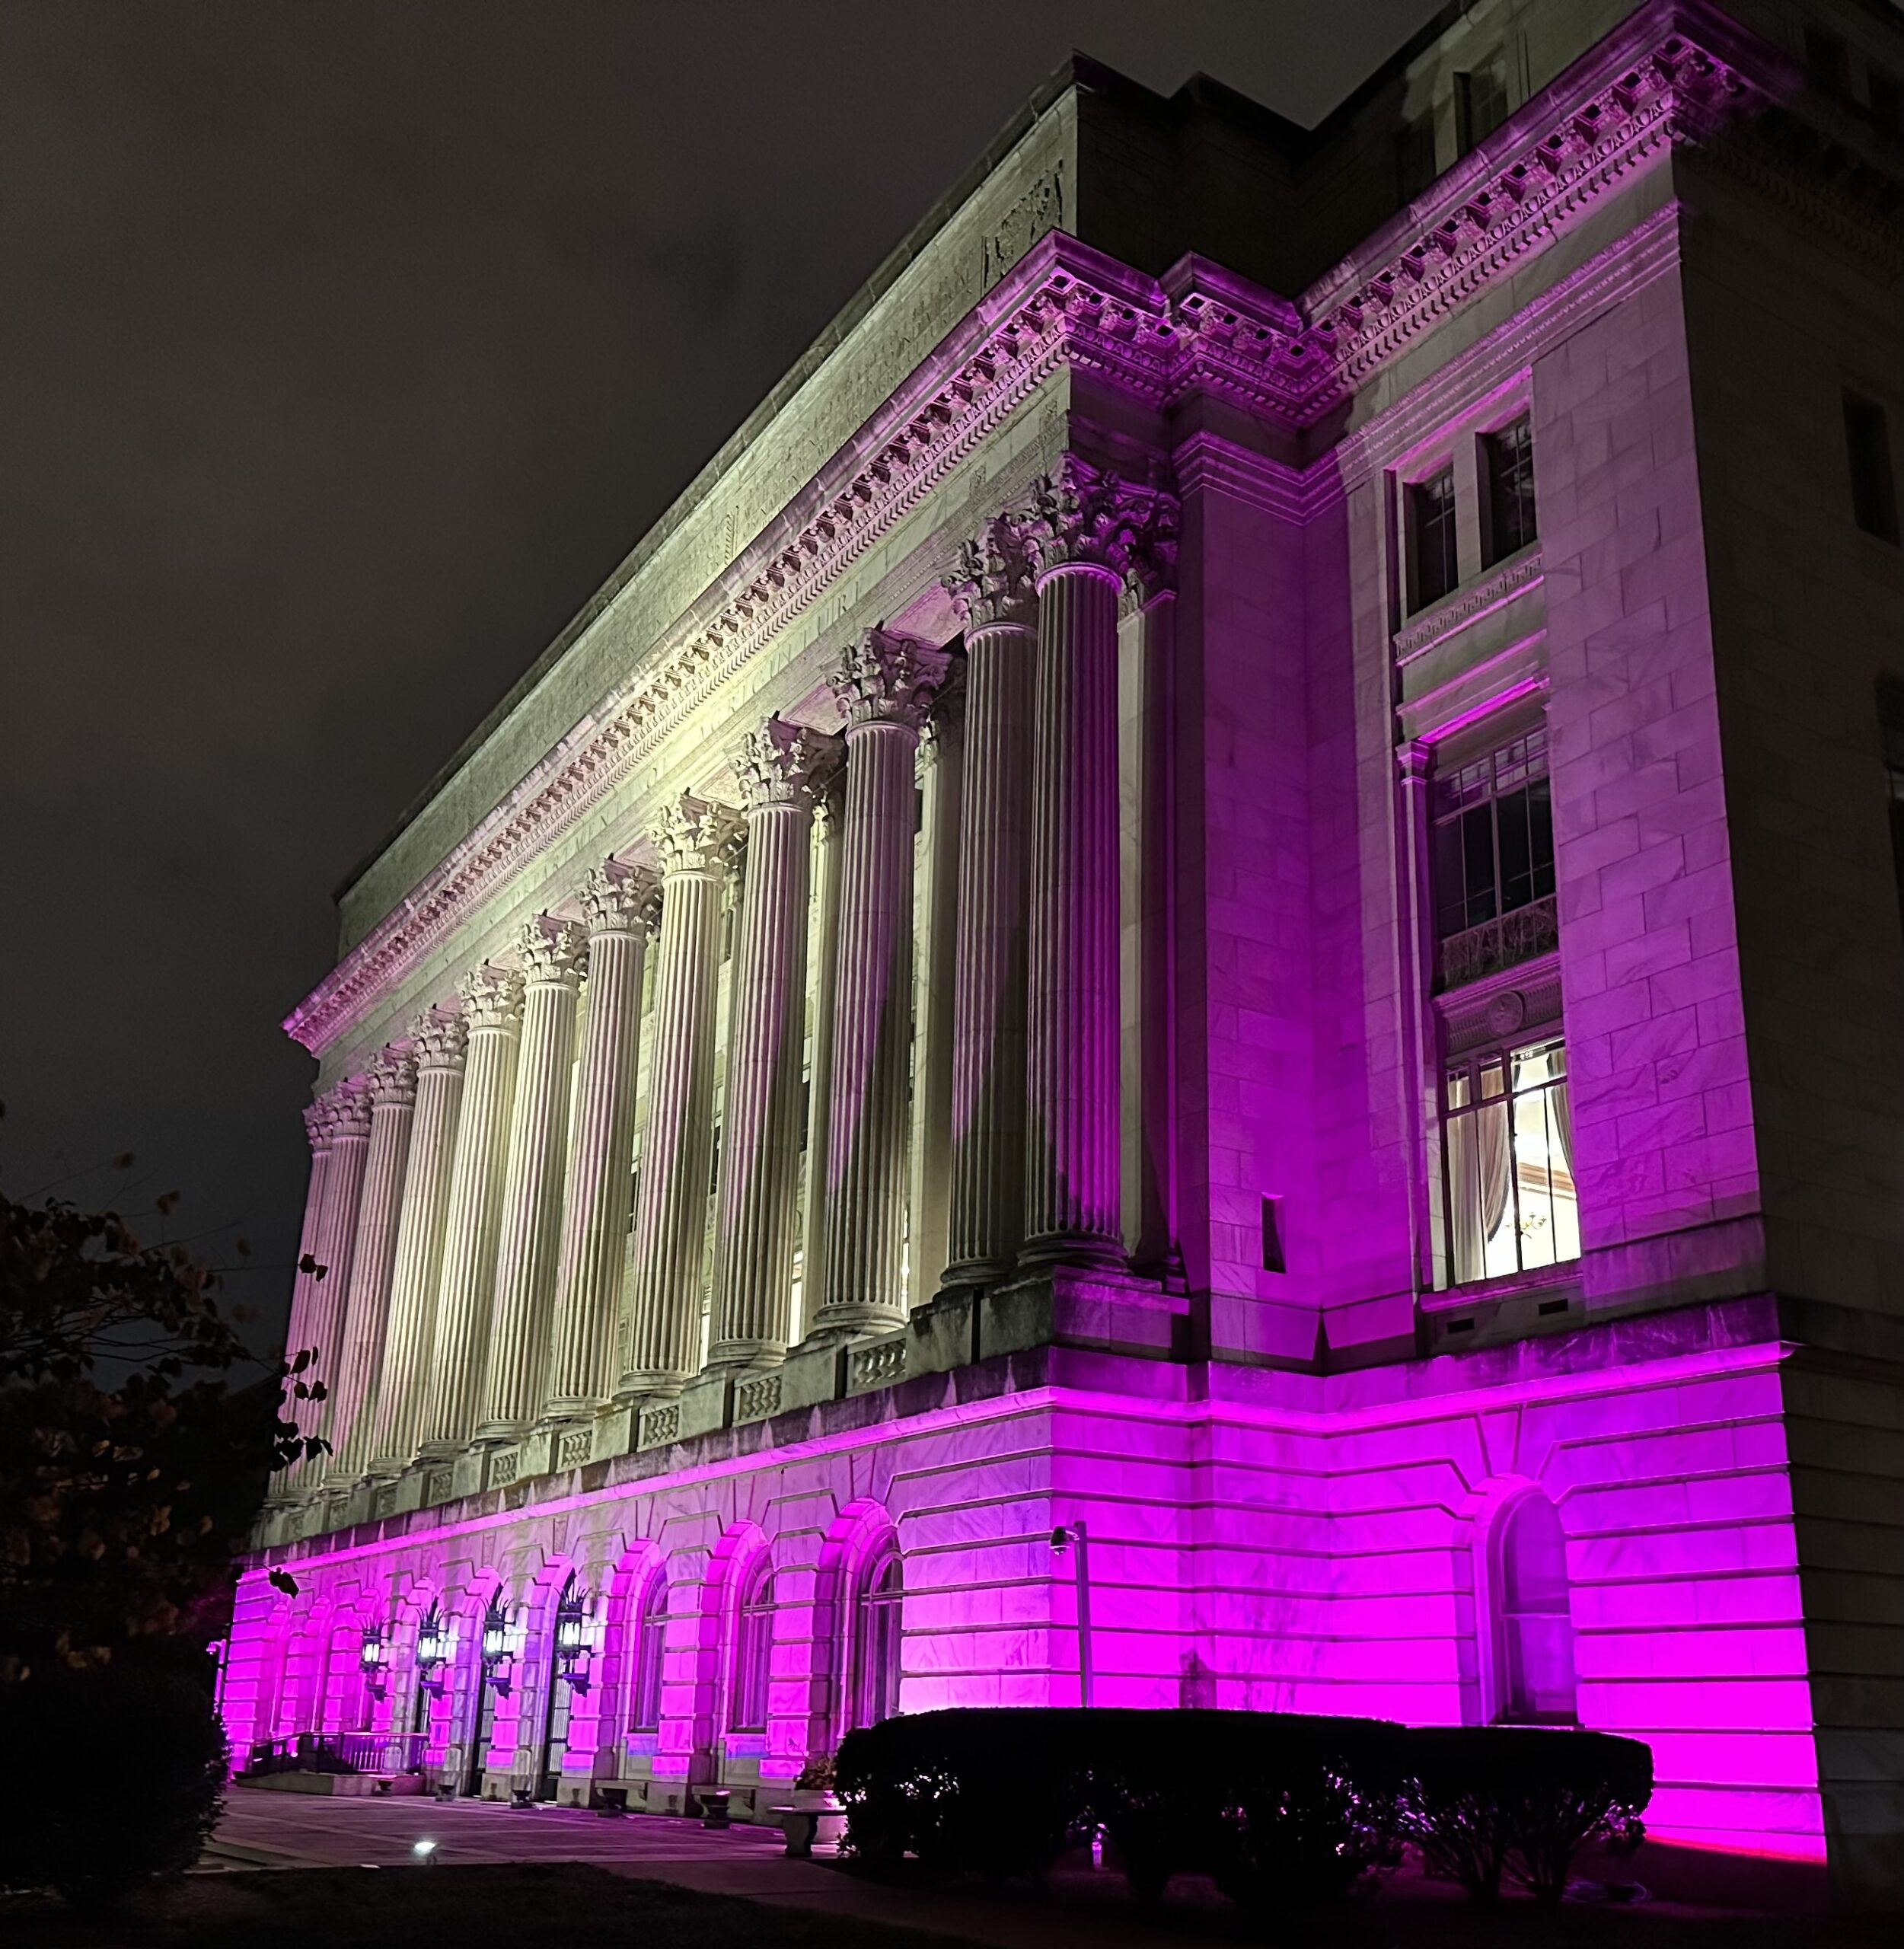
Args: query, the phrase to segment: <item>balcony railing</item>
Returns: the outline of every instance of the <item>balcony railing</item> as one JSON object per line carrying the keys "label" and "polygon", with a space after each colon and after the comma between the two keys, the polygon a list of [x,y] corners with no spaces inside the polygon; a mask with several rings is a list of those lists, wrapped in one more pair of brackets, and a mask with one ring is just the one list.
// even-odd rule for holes
{"label": "balcony railing", "polygon": [[1552,895],[1444,939],[1439,946],[1437,987],[1443,990],[1459,987],[1555,950],[1558,944],[1556,901]]}
{"label": "balcony railing", "polygon": [[294,1772],[351,1774],[395,1775],[420,1772],[427,1734],[358,1732],[324,1734],[304,1732],[253,1744],[244,1771],[253,1775]]}

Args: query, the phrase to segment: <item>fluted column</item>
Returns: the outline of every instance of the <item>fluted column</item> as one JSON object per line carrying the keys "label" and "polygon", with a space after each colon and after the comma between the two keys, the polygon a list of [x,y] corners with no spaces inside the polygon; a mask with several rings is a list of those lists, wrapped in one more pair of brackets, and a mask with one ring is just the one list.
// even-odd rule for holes
{"label": "fluted column", "polygon": [[1119,952],[1119,815],[1117,614],[1122,579],[1143,503],[1115,480],[1070,459],[1058,477],[1041,482],[1027,538],[1037,563],[1040,636],[1034,735],[1027,993],[1027,1133],[1024,1263],[1112,1266],[1121,1264]]}
{"label": "fluted column", "polygon": [[700,1349],[700,1287],[713,1143],[712,1094],[722,848],[732,831],[731,817],[719,808],[685,796],[670,812],[655,835],[662,865],[662,904],[647,1124],[643,1145],[629,1335],[617,1394],[625,1399],[676,1392],[699,1367]]}
{"label": "fluted column", "polygon": [[[308,1105],[302,1114],[311,1153],[311,1163],[287,1326],[285,1357],[288,1364],[310,1348],[311,1317],[317,1284],[312,1273],[323,1214],[325,1182],[331,1153],[333,1118],[327,1101]],[[310,1402],[288,1396],[284,1412],[305,1432],[311,1433],[317,1410]],[[298,1472],[295,1461],[273,1475],[272,1499],[280,1502],[289,1490]]]}
{"label": "fluted column", "polygon": [[[310,1403],[305,1431],[329,1440],[334,1423],[333,1398],[340,1384],[344,1362],[344,1326],[370,1129],[371,1106],[365,1080],[360,1077],[347,1079],[334,1087],[327,1098],[331,1122],[331,1143],[314,1258],[308,1334],[315,1357],[307,1376],[324,1389],[324,1399]],[[300,1464],[295,1479],[300,1488],[314,1488],[328,1474],[330,1457],[321,1455]]]}
{"label": "fluted column", "polygon": [[612,1397],[618,1374],[616,1336],[630,1216],[642,983],[655,876],[611,860],[590,874],[582,896],[588,934],[588,974],[575,1137],[571,1148],[547,1387],[547,1415],[556,1420],[584,1419]]}
{"label": "fluted column", "polygon": [[825,1301],[812,1321],[819,1335],[880,1331],[901,1323],[911,1011],[915,752],[920,728],[948,671],[945,652],[894,633],[872,629],[849,652],[832,681],[847,719],[846,804],[841,840],[839,930],[834,1006]]}
{"label": "fluted column", "polygon": [[526,924],[515,944],[525,978],[521,1046],[505,1175],[496,1276],[490,1318],[488,1363],[477,1439],[513,1440],[534,1427],[544,1401],[562,1224],[561,1195],[567,1153],[580,959],[585,936],[575,924],[544,918]]}
{"label": "fluted column", "polygon": [[956,667],[921,734],[914,770],[919,799],[919,837],[916,849],[915,944],[906,1286],[908,1306],[921,1304],[938,1290],[949,1258],[950,1164],[959,834],[964,780],[962,699],[953,693],[962,671]]}
{"label": "fluted column", "polygon": [[1002,518],[989,522],[980,544],[968,544],[948,585],[965,631],[967,669],[952,1105],[949,1262],[942,1278],[947,1286],[988,1283],[1011,1269],[1021,1239],[1024,1193],[1027,866],[1037,612],[1032,567],[1016,523]]}
{"label": "fluted column", "polygon": [[464,1089],[451,1172],[442,1274],[434,1324],[421,1453],[431,1459],[458,1453],[470,1438],[483,1378],[486,1330],[496,1262],[503,1169],[515,1093],[522,996],[522,978],[518,973],[485,966],[465,978],[459,989],[467,1037]]}
{"label": "fluted column", "polygon": [[419,1017],[409,1030],[417,1067],[416,1102],[391,1283],[390,1304],[368,1452],[372,1473],[397,1474],[414,1458],[419,1441],[440,1279],[455,1144],[464,1088],[466,1030],[461,1016],[433,1009]]}
{"label": "fluted column", "polygon": [[368,1458],[369,1424],[384,1345],[416,1099],[414,1056],[406,1046],[386,1045],[368,1073],[371,1121],[349,1293],[343,1319],[344,1355],[331,1410],[333,1452],[327,1468],[329,1486],[346,1485],[362,1475]]}
{"label": "fluted column", "polygon": [[831,1068],[838,930],[840,794],[837,779],[834,786],[816,801],[813,814],[813,953],[816,963],[812,972],[811,1065],[807,1080],[807,1133],[801,1250],[802,1290],[799,1317],[794,1323],[795,1338],[803,1338],[824,1303]]}
{"label": "fluted column", "polygon": [[777,1364],[796,1328],[790,1312],[802,1098],[802,1066],[813,802],[839,754],[839,739],[775,719],[749,736],[736,766],[745,810],[748,863],[733,968],[717,1220],[711,1364],[738,1367]]}

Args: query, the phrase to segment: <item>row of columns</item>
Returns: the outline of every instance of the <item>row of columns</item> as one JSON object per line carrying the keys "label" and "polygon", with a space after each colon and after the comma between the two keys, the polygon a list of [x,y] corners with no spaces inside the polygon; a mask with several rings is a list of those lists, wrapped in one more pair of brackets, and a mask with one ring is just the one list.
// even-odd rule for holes
{"label": "row of columns", "polygon": [[[1168,548],[1170,503],[1073,461],[1041,486],[1029,509],[989,522],[947,582],[965,630],[964,774],[934,782],[946,830],[930,860],[935,893],[956,882],[956,916],[933,928],[937,961],[919,971],[933,1006],[951,1003],[946,1070],[915,1075],[915,770],[956,661],[948,651],[885,628],[865,632],[834,673],[840,736],[773,719],[748,735],[735,761],[740,812],[684,797],[653,834],[658,873],[610,859],[588,877],[577,921],[543,916],[521,932],[511,968],[482,967],[461,983],[458,1008],[429,1010],[369,1070],[333,1089],[308,1115],[314,1156],[291,1344],[314,1348],[333,1392],[306,1422],[334,1451],[292,1472],[288,1490],[352,1481],[592,1415],[609,1402],[676,1392],[702,1364],[702,1273],[713,1158],[716,1003],[723,877],[745,848],[729,1018],[707,1361],[735,1370],[775,1364],[799,1332],[791,1308],[798,1214],[809,912],[821,902],[803,1265],[808,1333],[835,1338],[902,1325],[908,1223],[942,1237],[946,1286],[991,1284],[1022,1270],[1120,1264],[1118,604],[1137,563],[1153,572]],[[643,968],[658,923],[647,1113],[639,1175],[632,1173]],[[625,1316],[624,1246],[633,1227]]]}

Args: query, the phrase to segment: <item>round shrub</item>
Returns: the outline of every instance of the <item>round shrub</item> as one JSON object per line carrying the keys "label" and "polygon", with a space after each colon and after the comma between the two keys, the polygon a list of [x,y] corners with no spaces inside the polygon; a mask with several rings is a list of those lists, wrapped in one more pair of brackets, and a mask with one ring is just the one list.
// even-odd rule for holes
{"label": "round shrub", "polygon": [[226,1768],[224,1734],[204,1689],[177,1675],[109,1668],[80,1672],[56,1672],[0,1686],[0,1887],[10,1890],[53,1890],[76,1905],[106,1908],[152,1877],[180,1871],[196,1861],[219,1814]]}

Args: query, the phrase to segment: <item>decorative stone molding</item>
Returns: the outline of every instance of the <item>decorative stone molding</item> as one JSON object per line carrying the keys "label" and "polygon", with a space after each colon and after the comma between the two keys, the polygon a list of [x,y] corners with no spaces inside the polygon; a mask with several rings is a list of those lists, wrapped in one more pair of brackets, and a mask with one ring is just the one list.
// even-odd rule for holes
{"label": "decorative stone molding", "polygon": [[515,949],[521,965],[525,987],[566,984],[576,980],[585,950],[585,934],[576,924],[544,915],[524,924],[515,939]]}
{"label": "decorative stone molding", "polygon": [[891,1384],[904,1377],[907,1344],[903,1338],[895,1336],[853,1351],[851,1356],[851,1380],[856,1389]]}
{"label": "decorative stone molding", "polygon": [[987,521],[978,539],[962,544],[955,570],[942,579],[962,627],[967,632],[1006,626],[1031,630],[1036,626],[1035,569],[1019,521],[1003,515]]}
{"label": "decorative stone molding", "polygon": [[750,811],[773,805],[813,805],[822,797],[844,754],[843,740],[835,735],[793,725],[777,716],[746,735],[741,753],[732,761],[745,808]]}
{"label": "decorative stone molding", "polygon": [[1439,605],[1411,620],[1393,636],[1391,644],[1396,662],[1405,662],[1452,637],[1476,618],[1543,580],[1543,560],[1539,547],[1535,544],[1500,564]]}
{"label": "decorative stone molding", "polygon": [[1443,940],[1437,950],[1438,986],[1455,989],[1524,962],[1550,953],[1558,947],[1557,903],[1553,895]]}
{"label": "decorative stone molding", "polygon": [[394,1044],[386,1045],[372,1064],[366,1076],[366,1095],[372,1109],[388,1104],[413,1105],[416,1099],[416,1064],[414,1055],[410,1048]]}
{"label": "decorative stone molding", "polygon": [[726,807],[685,794],[668,808],[653,830],[654,841],[662,863],[665,877],[685,872],[715,872],[721,864],[722,854],[735,834],[735,821]]}
{"label": "decorative stone molding", "polygon": [[587,1465],[592,1457],[593,1428],[586,1426],[560,1432],[555,1450],[554,1466],[557,1471],[566,1471]]}
{"label": "decorative stone molding", "polygon": [[779,1412],[782,1396],[782,1378],[777,1373],[739,1380],[735,1385],[732,1420],[737,1424],[767,1418]]}
{"label": "decorative stone molding", "polygon": [[682,720],[915,509],[1057,371],[1066,367],[1102,378],[1156,407],[1204,392],[1281,425],[1311,426],[1450,314],[1579,222],[1599,199],[1678,145],[1705,141],[1726,119],[1759,109],[1796,85],[1789,63],[1708,7],[1679,2],[1642,7],[1589,59],[1528,104],[1408,212],[1292,304],[1197,261],[1169,290],[1057,231],[1043,238],[966,321],[645,656],[627,686],[604,699],[285,1020],[287,1032],[320,1054],[381,994],[652,756]]}
{"label": "decorative stone molding", "polygon": [[659,882],[654,873],[610,859],[590,870],[579,897],[588,935],[633,932],[643,930],[648,908],[658,894]]}
{"label": "decorative stone molding", "polygon": [[643,1408],[640,1413],[637,1447],[643,1450],[668,1444],[679,1438],[681,1414],[678,1403],[673,1402]]}
{"label": "decorative stone molding", "polygon": [[524,983],[520,972],[485,964],[464,977],[458,988],[467,1035],[485,1030],[513,1029],[519,1023]]}
{"label": "decorative stone molding", "polygon": [[462,1015],[434,1007],[416,1016],[408,1029],[419,1072],[427,1070],[461,1070],[466,1055],[467,1023]]}
{"label": "decorative stone molding", "polygon": [[1024,542],[1040,577],[1062,567],[1085,566],[1099,568],[1121,580],[1128,566],[1137,531],[1147,511],[1147,499],[1134,494],[1115,473],[1099,471],[1075,455],[1067,454],[1057,474],[1041,477],[1034,490],[1031,510],[1023,525]]}
{"label": "decorative stone molding", "polygon": [[927,721],[935,699],[947,678],[951,660],[945,652],[918,640],[882,628],[867,629],[844,652],[830,681],[850,731],[875,723],[899,723],[917,733]]}

